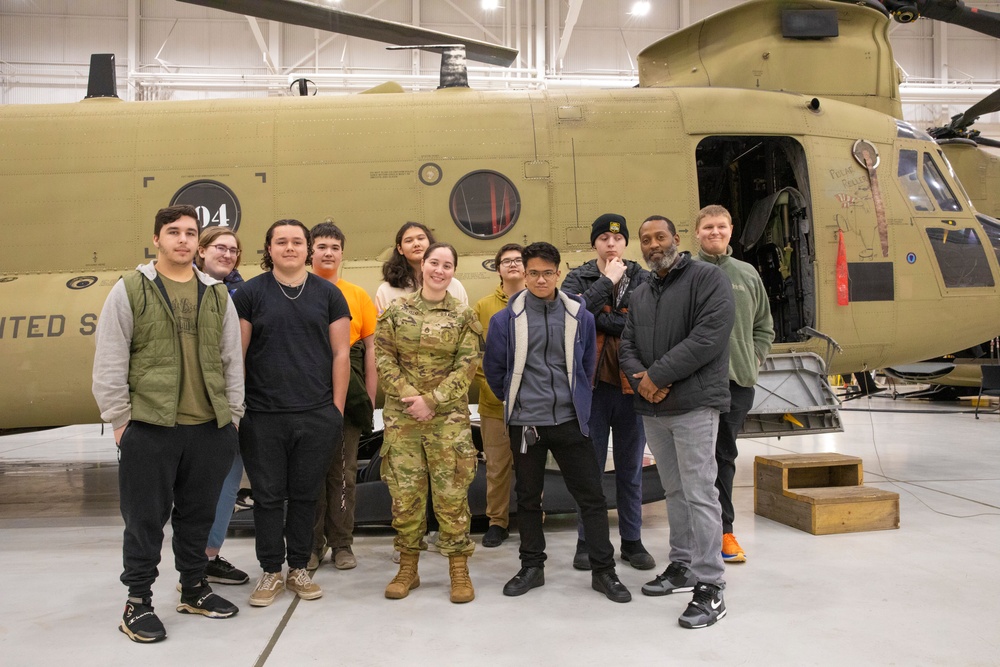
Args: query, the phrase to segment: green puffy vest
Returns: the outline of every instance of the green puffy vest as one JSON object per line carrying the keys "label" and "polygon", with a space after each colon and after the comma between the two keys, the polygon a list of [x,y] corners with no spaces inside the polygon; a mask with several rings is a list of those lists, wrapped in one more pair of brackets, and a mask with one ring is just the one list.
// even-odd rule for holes
{"label": "green puffy vest", "polygon": [[[133,316],[134,325],[130,351],[129,384],[131,407],[131,419],[161,426],[176,426],[181,376],[181,344],[173,312],[159,286],[136,270],[123,278]],[[202,374],[220,429],[232,422],[232,417],[227,397],[220,345],[229,295],[223,283],[208,286],[198,280],[198,348]]]}

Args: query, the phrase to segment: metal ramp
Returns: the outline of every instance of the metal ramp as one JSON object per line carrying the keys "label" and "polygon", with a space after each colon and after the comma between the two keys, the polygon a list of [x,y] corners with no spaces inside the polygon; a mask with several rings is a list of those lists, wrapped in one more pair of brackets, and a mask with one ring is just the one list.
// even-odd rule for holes
{"label": "metal ramp", "polygon": [[766,437],[841,432],[843,428],[839,412],[840,401],[830,385],[826,373],[825,364],[821,357],[813,353],[784,353],[769,355],[760,369],[755,390],[754,404],[747,417],[739,437]]}

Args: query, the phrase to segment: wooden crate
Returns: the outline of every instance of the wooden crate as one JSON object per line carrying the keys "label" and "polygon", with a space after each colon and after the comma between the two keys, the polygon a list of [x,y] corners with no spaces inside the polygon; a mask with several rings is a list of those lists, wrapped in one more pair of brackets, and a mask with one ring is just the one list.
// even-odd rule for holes
{"label": "wooden crate", "polygon": [[863,466],[860,458],[834,453],[815,454],[793,454],[768,457],[756,456],[754,466],[755,478],[754,499],[755,513],[762,516],[813,534],[827,534],[899,528],[899,497],[897,493],[863,485]]}

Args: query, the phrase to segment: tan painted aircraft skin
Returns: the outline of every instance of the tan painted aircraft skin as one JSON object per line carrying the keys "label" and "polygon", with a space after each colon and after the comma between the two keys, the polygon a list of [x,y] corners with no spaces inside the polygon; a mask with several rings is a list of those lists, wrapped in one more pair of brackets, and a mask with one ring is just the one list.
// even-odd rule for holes
{"label": "tan painted aircraft skin", "polygon": [[[120,275],[153,257],[153,214],[176,199],[201,206],[202,224],[235,224],[237,201],[245,278],[256,274],[265,228],[279,218],[296,218],[311,226],[331,216],[347,233],[345,278],[374,293],[397,228],[408,219],[422,222],[461,253],[457,275],[474,301],[496,288],[491,257],[504,242],[551,241],[564,252],[564,271],[592,258],[590,221],[608,211],[626,215],[631,233],[630,258],[639,259],[638,226],[651,213],[666,215],[678,224],[684,250],[693,248],[693,217],[701,205],[723,202],[735,213],[734,245],[745,258],[770,255],[779,339],[774,351],[813,351],[829,359],[832,374],[928,359],[991,338],[1000,330],[1000,268],[974,210],[933,142],[905,132],[893,117],[864,105],[794,93],[732,88],[680,87],[578,92],[481,92],[463,89],[334,97],[131,103],[97,99],[74,104],[0,107],[0,183],[5,209],[0,257],[0,429],[92,422],[99,419],[90,391],[94,325],[110,287]],[[914,151],[936,165],[961,211],[917,210],[898,176],[901,151]],[[935,252],[953,250],[947,239],[972,233],[985,247],[979,265],[982,287],[947,287]],[[784,187],[801,193],[802,208],[780,203],[760,217],[759,243],[751,250],[738,241],[755,215],[752,206]],[[870,175],[852,154],[859,139],[878,150],[881,205],[873,200]],[[838,305],[837,260],[841,234],[852,281],[850,305]],[[464,219],[468,207],[487,214],[474,217],[479,238],[460,230],[452,216]],[[880,14],[850,5],[810,1],[809,6],[836,6],[841,16]],[[881,251],[875,206],[882,205],[888,231],[887,255]],[[492,236],[514,203],[515,189],[520,212],[505,234]],[[843,352],[831,353],[825,340],[796,333],[805,325],[835,340]],[[202,185],[212,190],[208,201],[183,199]]]}

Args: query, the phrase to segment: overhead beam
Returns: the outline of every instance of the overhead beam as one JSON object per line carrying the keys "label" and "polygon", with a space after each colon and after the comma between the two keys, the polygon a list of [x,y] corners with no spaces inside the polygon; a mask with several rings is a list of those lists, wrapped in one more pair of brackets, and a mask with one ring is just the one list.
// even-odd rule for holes
{"label": "overhead beam", "polygon": [[268,46],[265,42],[263,35],[256,18],[252,16],[245,16],[248,22],[255,39],[262,53],[263,60],[267,67],[270,73],[276,73],[277,70],[271,57]]}
{"label": "overhead beam", "polygon": [[485,34],[497,42],[501,42],[504,40],[501,39],[479,22],[457,5],[451,0],[445,0],[452,8]]}
{"label": "overhead beam", "polygon": [[[301,67],[314,56],[311,54],[307,54],[285,69],[285,71],[293,71],[298,68]],[[333,33],[319,44],[318,49],[321,52],[334,41],[340,35],[337,33]],[[368,15],[387,0],[379,0],[362,13]],[[314,64],[318,67],[318,61]],[[344,47],[346,52],[347,43]]]}
{"label": "overhead beam", "polygon": [[566,19],[557,52],[556,60],[560,69],[562,69],[562,61],[564,60],[573,31],[582,7],[583,0],[570,0]]}

